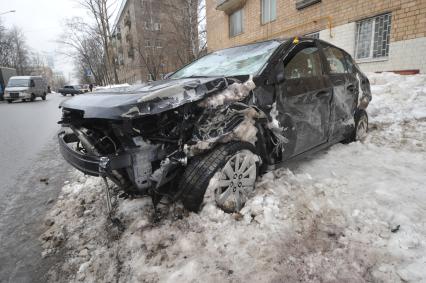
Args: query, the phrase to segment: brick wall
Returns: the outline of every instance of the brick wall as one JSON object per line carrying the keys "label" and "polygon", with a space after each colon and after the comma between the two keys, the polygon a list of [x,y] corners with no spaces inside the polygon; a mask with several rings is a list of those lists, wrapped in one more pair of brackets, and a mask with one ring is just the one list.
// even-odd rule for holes
{"label": "brick wall", "polygon": [[226,13],[216,10],[216,0],[206,0],[207,12],[208,47],[210,51],[241,44],[273,38],[305,34],[326,29],[330,26],[336,27],[385,12],[392,12],[392,21],[391,42],[394,42],[422,37],[426,37],[426,0],[323,0],[319,3],[300,10],[296,9],[295,0],[277,0],[277,20],[261,26],[260,0],[247,0],[244,8],[244,32],[236,37],[229,38],[229,18]]}
{"label": "brick wall", "polygon": [[[117,64],[118,71],[118,75],[120,83],[128,83],[143,82],[147,81],[150,73],[156,73],[158,80],[163,75],[168,73],[174,71],[190,61],[186,56],[189,44],[188,39],[178,26],[187,26],[182,10],[184,0],[155,0],[150,1],[144,0],[124,0],[122,9],[116,24],[114,31],[121,30],[121,39],[115,37],[114,50],[118,58],[120,48],[123,50],[123,60]],[[160,30],[145,27],[145,22],[150,22],[161,25]],[[126,25],[126,18],[130,19],[131,25]],[[134,56],[129,56],[129,50],[132,50]],[[180,13],[178,13],[178,7],[180,7]],[[146,46],[149,41],[150,46]],[[157,48],[157,44],[162,47]]]}

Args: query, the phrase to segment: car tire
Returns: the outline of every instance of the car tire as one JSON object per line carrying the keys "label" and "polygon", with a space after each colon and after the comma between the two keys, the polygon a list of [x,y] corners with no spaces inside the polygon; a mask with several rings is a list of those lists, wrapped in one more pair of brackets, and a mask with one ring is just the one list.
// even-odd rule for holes
{"label": "car tire", "polygon": [[12,103],[14,101],[12,100],[7,100],[8,103]]}
{"label": "car tire", "polygon": [[60,94],[65,97],[67,95],[65,94]]}
{"label": "car tire", "polygon": [[46,100],[46,94],[45,92],[42,96],[42,100]]}
{"label": "car tire", "polygon": [[71,94],[71,96],[74,96],[74,94]]}
{"label": "car tire", "polygon": [[35,101],[36,98],[34,94],[31,94],[30,100],[31,102]]}
{"label": "car tire", "polygon": [[355,130],[353,136],[353,141],[361,141],[365,140],[366,137],[368,132],[368,115],[366,111],[364,110],[359,109],[355,114],[354,118],[355,120]]}
{"label": "car tire", "polygon": [[[233,142],[228,144],[220,145],[207,154],[195,157],[190,161],[179,183],[179,189],[182,193],[182,201],[185,208],[196,213],[200,210],[207,189],[211,183],[212,178],[218,176],[216,181],[216,186],[213,187],[216,203],[220,208],[227,212],[232,212],[239,211],[243,206],[253,191],[258,172],[261,159],[257,153],[255,148],[252,144],[245,142]],[[243,163],[247,167],[239,169],[234,165],[238,163],[242,167]]]}

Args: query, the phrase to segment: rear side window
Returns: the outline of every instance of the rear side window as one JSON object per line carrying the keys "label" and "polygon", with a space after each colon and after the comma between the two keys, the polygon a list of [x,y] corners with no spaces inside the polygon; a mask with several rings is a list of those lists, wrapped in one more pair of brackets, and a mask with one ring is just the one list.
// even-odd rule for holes
{"label": "rear side window", "polygon": [[326,46],[323,50],[329,66],[330,72],[332,74],[338,74],[347,73],[346,64],[343,52],[336,48],[330,46]]}
{"label": "rear side window", "polygon": [[314,77],[322,75],[321,63],[319,51],[317,47],[309,47],[301,50],[286,64],[285,69],[285,79],[294,79]]}

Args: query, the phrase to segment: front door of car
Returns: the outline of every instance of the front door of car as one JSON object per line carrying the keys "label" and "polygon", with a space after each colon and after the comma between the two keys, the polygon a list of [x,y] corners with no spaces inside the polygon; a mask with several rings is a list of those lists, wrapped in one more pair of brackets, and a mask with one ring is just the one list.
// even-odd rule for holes
{"label": "front door of car", "polygon": [[283,136],[287,138],[288,144],[283,149],[282,159],[284,160],[304,152],[328,141],[330,106],[332,91],[323,71],[320,51],[314,42],[298,44],[284,59],[284,78],[283,82],[277,84],[276,107],[278,114],[277,118],[283,130]]}

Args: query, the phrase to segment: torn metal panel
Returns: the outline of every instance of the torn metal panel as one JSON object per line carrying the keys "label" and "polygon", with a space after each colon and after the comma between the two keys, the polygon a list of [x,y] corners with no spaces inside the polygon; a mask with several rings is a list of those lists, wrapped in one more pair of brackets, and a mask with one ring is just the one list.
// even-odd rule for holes
{"label": "torn metal panel", "polygon": [[189,79],[167,80],[161,81],[135,86],[124,87],[116,89],[104,90],[100,92],[96,92],[86,95],[81,95],[65,101],[61,103],[61,108],[68,109],[79,110],[83,112],[86,119],[90,118],[120,120],[161,113],[176,108],[185,104],[200,100],[210,95],[227,88],[234,80],[221,77],[211,77],[209,78]]}
{"label": "torn metal panel", "polygon": [[256,86],[253,81],[253,77],[251,75],[246,82],[240,83],[236,82],[230,85],[225,89],[205,99],[198,104],[201,107],[208,108],[215,108],[222,105],[227,104],[234,102],[241,101],[247,97],[250,93]]}
{"label": "torn metal panel", "polygon": [[223,107],[219,109],[215,109],[207,112],[200,119],[194,132],[194,135],[192,140],[186,148],[186,150],[190,156],[197,155],[213,147],[219,143],[226,143],[232,141],[243,141],[255,144],[257,140],[257,129],[255,125],[257,119],[264,118],[266,117],[264,113],[257,109],[243,104],[237,104],[227,107]]}

